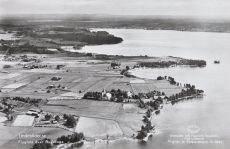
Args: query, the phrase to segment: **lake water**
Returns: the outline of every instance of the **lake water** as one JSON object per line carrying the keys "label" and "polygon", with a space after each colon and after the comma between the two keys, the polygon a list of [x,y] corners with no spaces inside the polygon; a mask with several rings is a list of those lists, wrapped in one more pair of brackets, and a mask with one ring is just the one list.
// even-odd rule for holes
{"label": "lake water", "polygon": [[[146,69],[137,71],[134,74],[139,77],[146,78],[156,79],[157,76],[165,76],[165,75],[174,77],[176,81],[183,83],[189,83],[194,85],[198,88],[204,90],[206,95],[201,99],[184,100],[172,105],[165,105],[160,114],[153,117],[153,122],[156,126],[156,133],[146,143],[133,140],[125,140],[112,141],[108,143],[97,142],[94,148],[125,149],[150,149],[154,148],[159,149],[226,149],[230,147],[230,94],[230,73],[229,69],[230,57],[230,34],[226,33],[210,33],[190,32],[168,31],[140,30],[132,29],[105,29],[110,33],[123,38],[124,40],[121,44],[111,45],[89,46],[83,48],[82,52],[88,52],[108,54],[129,55],[140,55],[161,56],[165,56],[169,55],[193,59],[202,59],[207,61],[207,66],[203,68],[175,67],[173,68]],[[190,143],[186,142],[185,135],[189,135],[190,140],[200,139],[201,140],[208,141],[208,143]],[[188,128],[191,124],[199,127],[199,132],[195,133],[191,133]],[[92,148],[92,145],[87,144],[82,148]],[[220,64],[214,64],[213,60],[220,60]],[[172,144],[171,141],[179,141],[179,143]],[[175,135],[182,135],[182,137],[175,137]],[[206,136],[207,135],[214,135],[214,137]],[[192,135],[200,135],[198,136],[191,136]]]}

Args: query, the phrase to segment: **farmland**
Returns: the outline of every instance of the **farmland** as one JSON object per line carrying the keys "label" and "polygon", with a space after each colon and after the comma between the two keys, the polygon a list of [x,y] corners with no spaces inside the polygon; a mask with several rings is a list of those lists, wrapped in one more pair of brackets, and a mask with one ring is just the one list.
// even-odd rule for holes
{"label": "farmland", "polygon": [[49,101],[47,105],[43,106],[42,110],[57,113],[64,113],[62,114],[68,113],[79,116],[93,117],[97,118],[114,119],[115,119],[117,113],[121,105],[121,103],[119,103],[104,101],[85,100],[56,100],[52,101]]}
{"label": "farmland", "polygon": [[114,137],[120,137],[124,134],[123,133],[118,124],[114,121],[110,120],[98,119],[92,118],[80,117],[78,124],[75,130],[77,132],[84,132],[84,133],[86,137],[90,137],[105,138],[105,136]]}
{"label": "farmland", "polygon": [[[59,136],[72,134],[71,132],[56,128],[45,128],[45,127],[41,129],[42,128],[36,127],[23,128],[21,127],[14,127],[9,129],[12,129],[11,135],[8,135],[11,137],[6,139],[7,142],[2,145],[1,148],[8,149],[30,149],[33,145],[35,141],[41,140],[45,137],[49,138],[53,141],[55,141]],[[41,137],[19,137],[18,133],[19,134],[36,134],[40,136]],[[30,143],[24,144],[23,142],[28,140],[28,141],[32,143]],[[18,128],[22,130],[17,130]],[[1,140],[4,140],[2,137]],[[9,138],[9,142],[8,140]],[[14,134],[16,135],[13,135]]]}
{"label": "farmland", "polygon": [[34,117],[32,116],[22,115],[18,115],[16,119],[12,125],[15,126],[32,126],[34,121]]}
{"label": "farmland", "polygon": [[87,91],[99,91],[99,92],[103,90],[103,89],[107,89],[113,82],[116,78],[109,78],[105,80],[102,80],[98,82],[89,88]]}
{"label": "farmland", "polygon": [[[25,115],[30,108],[38,108],[45,112],[55,115],[61,115],[68,114],[76,116],[78,120],[74,128],[76,132],[83,132],[87,139],[91,140],[95,137],[105,139],[108,134],[110,139],[123,136],[130,137],[138,132],[143,124],[142,119],[145,111],[136,106],[137,99],[127,99],[130,101],[135,103],[128,103],[120,102],[91,100],[82,98],[86,92],[101,92],[104,90],[109,93],[112,89],[130,92],[135,94],[142,93],[147,93],[154,90],[164,92],[168,95],[179,93],[182,87],[171,85],[165,80],[152,80],[137,78],[129,78],[120,74],[121,69],[123,69],[128,65],[135,64],[133,61],[129,62],[123,59],[119,61],[124,62],[119,69],[114,69],[110,68],[110,63],[114,60],[95,60],[88,57],[44,57],[39,65],[46,65],[49,67],[32,69],[25,68],[21,65],[13,65],[13,67],[8,68],[9,74],[1,74],[0,83],[1,81],[1,87],[7,86],[11,88],[16,84],[24,83],[24,84],[11,91],[5,93],[1,92],[0,94],[0,98],[7,97],[22,97],[34,99],[42,99],[41,103],[36,104],[19,102],[15,102],[16,105],[14,114],[15,118],[12,122],[8,122],[8,125],[15,127],[3,126],[0,127],[2,134],[8,136],[1,142],[2,148],[31,148],[30,144],[24,145],[18,144],[18,134],[24,133],[39,134],[46,134],[48,138],[50,138],[54,140],[62,135],[72,134],[71,132],[58,128],[45,128],[33,127],[34,117]],[[57,65],[62,65],[64,66],[57,70]],[[38,65],[34,62],[30,62],[30,65]],[[51,80],[56,77],[61,78],[57,80]],[[16,135],[10,134],[12,130]],[[7,102],[12,104],[14,102]],[[54,124],[55,126],[60,124]],[[35,140],[33,137],[31,140]],[[22,138],[21,140],[26,140]]]}
{"label": "farmland", "polygon": [[146,93],[150,92],[149,88],[145,85],[147,84],[131,84],[132,89],[134,93],[135,94],[142,93]]}

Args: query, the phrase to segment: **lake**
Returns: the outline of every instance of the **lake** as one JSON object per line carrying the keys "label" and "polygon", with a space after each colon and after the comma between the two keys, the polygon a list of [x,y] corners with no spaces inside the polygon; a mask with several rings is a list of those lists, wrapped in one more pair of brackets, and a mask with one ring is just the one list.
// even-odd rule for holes
{"label": "lake", "polygon": [[[156,79],[157,76],[171,76],[175,78],[175,80],[183,84],[185,83],[189,83],[196,86],[196,88],[205,90],[205,97],[198,99],[184,100],[172,105],[164,105],[164,106],[159,115],[154,115],[152,120],[156,127],[156,133],[150,138],[148,142],[141,142],[130,139],[125,139],[116,141],[112,141],[108,143],[100,142],[96,143],[95,148],[124,149],[150,149],[154,148],[159,149],[204,149],[228,149],[230,145],[230,118],[230,78],[229,80],[230,73],[229,69],[230,57],[230,33],[216,33],[190,32],[149,30],[127,29],[96,29],[99,30],[105,30],[114,35],[125,39],[122,43],[114,45],[86,46],[82,50],[82,52],[89,52],[105,54],[126,55],[138,55],[161,56],[168,56],[168,55],[192,59],[202,59],[207,61],[207,66],[203,68],[177,67],[169,68],[147,69],[140,69],[133,74],[138,77]],[[197,132],[193,132],[189,131],[191,126],[195,126],[199,128]],[[92,148],[93,143],[88,143],[82,147],[85,148]],[[220,60],[220,64],[213,64],[214,60]],[[186,141],[190,139],[190,143]]]}

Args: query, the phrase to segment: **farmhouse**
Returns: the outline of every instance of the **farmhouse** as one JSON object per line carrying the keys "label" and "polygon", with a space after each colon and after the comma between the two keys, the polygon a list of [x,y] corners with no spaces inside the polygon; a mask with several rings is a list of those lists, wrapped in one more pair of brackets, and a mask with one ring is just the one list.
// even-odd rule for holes
{"label": "farmhouse", "polygon": [[131,91],[128,91],[127,94],[128,97],[132,97],[132,95],[133,95]]}
{"label": "farmhouse", "polygon": [[29,83],[15,83],[2,87],[1,91],[4,93],[10,92],[16,89],[18,89],[28,84]]}
{"label": "farmhouse", "polygon": [[31,109],[28,111],[33,111],[38,113],[42,112],[42,110],[33,108],[29,108]]}

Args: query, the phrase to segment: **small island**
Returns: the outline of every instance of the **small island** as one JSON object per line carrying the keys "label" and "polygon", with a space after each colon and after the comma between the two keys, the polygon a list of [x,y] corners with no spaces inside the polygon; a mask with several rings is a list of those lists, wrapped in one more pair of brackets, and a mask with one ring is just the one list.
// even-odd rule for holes
{"label": "small island", "polygon": [[219,64],[220,62],[221,61],[216,61],[215,59],[214,64]]}

